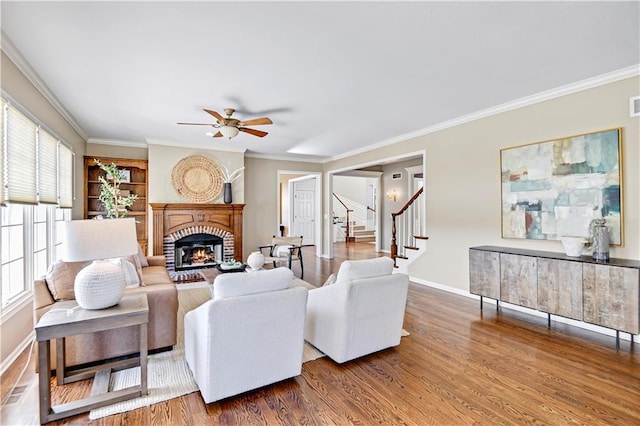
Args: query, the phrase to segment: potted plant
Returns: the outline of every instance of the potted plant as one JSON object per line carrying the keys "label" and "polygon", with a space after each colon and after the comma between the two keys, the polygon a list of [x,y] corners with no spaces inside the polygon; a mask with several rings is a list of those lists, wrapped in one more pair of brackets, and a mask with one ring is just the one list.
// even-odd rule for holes
{"label": "potted plant", "polygon": [[125,177],[124,171],[120,169],[113,163],[110,165],[102,164],[98,159],[94,159],[94,163],[107,175],[98,177],[101,184],[99,199],[105,210],[105,214],[107,218],[125,218],[128,212],[127,208],[132,206],[138,197],[136,194],[130,194],[124,195],[120,189],[120,185]]}

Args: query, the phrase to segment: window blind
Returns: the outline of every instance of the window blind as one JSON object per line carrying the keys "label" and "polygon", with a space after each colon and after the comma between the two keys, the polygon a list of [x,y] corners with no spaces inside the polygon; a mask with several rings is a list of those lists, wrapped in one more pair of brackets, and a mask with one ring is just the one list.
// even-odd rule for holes
{"label": "window blind", "polygon": [[40,128],[38,132],[38,173],[37,177],[38,187],[38,202],[46,204],[58,204],[58,140],[47,132]]}
{"label": "window blind", "polygon": [[36,124],[10,104],[7,109],[7,139],[5,144],[6,154],[6,170],[5,174],[6,194],[6,201],[27,204],[37,204],[36,165],[36,136],[37,128]]}
{"label": "window blind", "polygon": [[59,142],[59,208],[71,208],[73,204],[73,153],[71,149]]}
{"label": "window blind", "polygon": [[4,203],[5,188],[4,187],[4,151],[6,136],[5,120],[6,112],[6,104],[3,98],[0,98],[0,133],[1,131],[0,139],[1,143],[0,148],[0,205]]}

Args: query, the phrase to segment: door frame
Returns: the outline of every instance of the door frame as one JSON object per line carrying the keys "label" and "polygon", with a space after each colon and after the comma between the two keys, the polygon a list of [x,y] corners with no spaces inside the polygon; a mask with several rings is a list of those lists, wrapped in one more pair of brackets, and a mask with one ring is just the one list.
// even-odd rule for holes
{"label": "door frame", "polygon": [[[322,172],[316,172],[282,169],[277,169],[276,184],[278,188],[280,184],[281,175],[299,175],[301,176],[289,180],[287,184],[290,186],[290,180],[297,180],[308,179],[314,177],[316,178],[315,211],[315,238],[316,256],[321,257],[322,255],[322,206],[321,202],[322,198]],[[277,192],[277,209],[275,229],[279,231],[280,224],[279,219],[281,216],[282,194],[279,189]],[[286,200],[289,204],[289,212],[291,212],[291,200]]]}
{"label": "door frame", "polygon": [[[328,190],[325,195],[325,207],[324,214],[328,219],[333,209],[333,175],[338,174],[368,167],[378,166],[400,162],[409,158],[419,156],[422,158],[423,176],[426,176],[426,150],[424,149],[377,160],[332,170],[326,171]],[[333,258],[333,235],[331,221],[327,220],[324,225],[325,231],[323,240],[326,245],[324,257]],[[383,220],[382,211],[382,200],[378,191],[376,211],[377,217],[376,251],[380,251],[381,245],[379,230]],[[424,205],[422,210],[426,213],[426,197],[422,197]],[[380,188],[382,181],[382,172],[379,179],[378,188]]]}

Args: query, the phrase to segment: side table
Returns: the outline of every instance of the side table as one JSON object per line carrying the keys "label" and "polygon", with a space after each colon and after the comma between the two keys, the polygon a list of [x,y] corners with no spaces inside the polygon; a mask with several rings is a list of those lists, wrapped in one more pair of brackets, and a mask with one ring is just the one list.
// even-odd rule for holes
{"label": "side table", "polygon": [[[147,364],[148,342],[147,337],[148,303],[146,294],[131,294],[123,297],[118,305],[102,310],[86,310],[78,307],[74,300],[58,303],[55,309],[42,316],[35,329],[38,346],[40,422],[45,423],[89,411],[96,408],[147,394]],[[122,360],[83,369],[69,373],[65,366],[65,337],[74,335],[121,328],[136,325],[140,327],[140,358]],[[50,343],[52,339],[56,339],[56,376],[58,385],[94,377],[93,387],[90,397],[51,407],[51,388]],[[141,369],[141,384],[109,393],[108,388],[110,373],[139,364]]]}

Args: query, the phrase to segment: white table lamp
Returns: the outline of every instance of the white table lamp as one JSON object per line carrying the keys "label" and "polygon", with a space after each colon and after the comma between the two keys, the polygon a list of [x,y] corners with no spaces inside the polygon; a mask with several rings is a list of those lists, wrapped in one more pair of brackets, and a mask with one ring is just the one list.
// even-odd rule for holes
{"label": "white table lamp", "polygon": [[69,262],[94,261],[77,274],[74,284],[75,297],[78,305],[85,309],[103,309],[118,304],[123,295],[126,284],[125,274],[120,266],[107,259],[137,254],[138,248],[135,223],[133,217],[124,219],[78,220],[63,222],[62,261]]}

